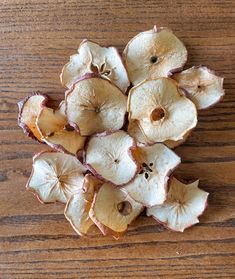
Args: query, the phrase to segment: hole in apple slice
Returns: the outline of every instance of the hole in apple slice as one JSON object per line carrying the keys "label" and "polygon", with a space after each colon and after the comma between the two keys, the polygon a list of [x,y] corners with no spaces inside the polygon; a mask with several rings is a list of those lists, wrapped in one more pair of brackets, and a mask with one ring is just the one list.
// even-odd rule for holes
{"label": "hole in apple slice", "polygon": [[121,201],[123,202],[118,203],[117,208],[120,214],[123,214],[121,215],[126,216],[130,214],[132,210],[132,207],[130,202],[126,201]]}
{"label": "hole in apple slice", "polygon": [[151,117],[152,121],[158,121],[164,118],[165,116],[165,112],[163,108],[159,107],[155,108],[151,113]]}
{"label": "hole in apple slice", "polygon": [[158,57],[157,56],[153,56],[150,58],[150,62],[153,64],[157,63],[158,61]]}

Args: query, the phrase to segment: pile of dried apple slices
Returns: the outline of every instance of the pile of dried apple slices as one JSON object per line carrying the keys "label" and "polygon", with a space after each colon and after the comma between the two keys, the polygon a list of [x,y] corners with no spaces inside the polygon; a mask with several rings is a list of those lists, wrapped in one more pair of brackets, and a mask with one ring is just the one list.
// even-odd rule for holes
{"label": "pile of dried apple slices", "polygon": [[172,149],[184,142],[197,124],[197,110],[208,108],[221,100],[224,94],[223,85],[223,78],[217,76],[205,66],[192,67],[183,71],[183,67],[187,60],[187,51],[183,43],[168,28],[159,28],[155,27],[151,30],[140,33],[129,41],[123,52],[123,61],[115,47],[102,47],[93,41],[85,40],[79,46],[78,53],[71,56],[69,61],[63,68],[60,76],[61,82],[67,89],[64,99],[57,108],[53,109],[47,106],[49,97],[36,91],[19,103],[19,124],[27,135],[41,143],[45,143],[53,149],[34,155],[32,171],[26,187],[35,194],[42,203],[60,202],[66,204],[64,214],[78,235],[89,235],[89,228],[95,224],[104,235],[108,234],[117,238],[125,232],[129,224],[145,209],[147,216],[151,216],[170,230],[183,232],[188,227],[199,222],[198,218],[204,211],[207,205],[208,193],[198,188],[198,180],[190,184],[185,184],[175,178],[172,173],[180,163],[180,159]]}

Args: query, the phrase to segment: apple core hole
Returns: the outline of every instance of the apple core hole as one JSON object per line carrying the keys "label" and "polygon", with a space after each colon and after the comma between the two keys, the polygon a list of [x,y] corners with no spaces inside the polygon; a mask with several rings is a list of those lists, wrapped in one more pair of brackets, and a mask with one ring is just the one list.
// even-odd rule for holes
{"label": "apple core hole", "polygon": [[120,214],[123,214],[121,215],[126,216],[130,214],[132,210],[132,206],[130,202],[126,201],[121,201],[123,202],[118,203],[117,208]]}
{"label": "apple core hole", "polygon": [[158,57],[157,56],[153,56],[150,58],[150,62],[153,64],[154,64],[158,61]]}
{"label": "apple core hole", "polygon": [[93,64],[91,64],[90,68],[93,73],[98,74],[99,72],[99,70],[97,66]]}
{"label": "apple core hole", "polygon": [[165,116],[165,112],[163,108],[159,107],[156,108],[152,111],[151,116],[152,121],[158,121],[164,118]]}
{"label": "apple core hole", "polygon": [[74,127],[70,126],[72,125],[67,124],[64,126],[64,130],[69,131],[74,131],[75,130]]}

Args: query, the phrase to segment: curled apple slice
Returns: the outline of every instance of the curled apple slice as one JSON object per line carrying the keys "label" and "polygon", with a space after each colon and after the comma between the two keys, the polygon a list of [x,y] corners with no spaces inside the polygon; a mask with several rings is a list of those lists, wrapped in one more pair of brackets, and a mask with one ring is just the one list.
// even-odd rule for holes
{"label": "curled apple slice", "polygon": [[44,107],[39,114],[36,123],[42,139],[46,143],[53,148],[59,151],[66,152],[76,155],[79,151],[83,149],[86,138],[79,135],[80,134],[68,125],[67,118],[64,113],[64,102],[62,102],[60,106],[56,111],[50,108]]}
{"label": "curled apple slice", "polygon": [[163,203],[166,199],[167,187],[167,183],[169,174],[178,166],[180,162],[180,158],[172,151],[168,148],[162,144],[155,144],[151,146],[144,146],[138,147],[136,152],[138,160],[141,166],[141,168],[139,172],[135,178],[122,189],[129,194],[133,199],[142,204],[148,207]]}
{"label": "curled apple slice", "polygon": [[124,124],[126,111],[127,97],[114,85],[107,80],[98,77],[94,75],[90,75],[83,78],[76,83],[71,90],[67,92],[66,99],[66,112],[69,123],[79,131],[81,136],[87,136],[107,131],[112,132],[121,129]]}
{"label": "curled apple slice", "polygon": [[103,77],[109,80],[117,86],[118,86],[123,93],[125,93],[130,84],[126,70],[122,62],[122,60],[116,48],[114,47],[102,47],[96,43],[88,40],[83,40],[78,49],[78,54],[72,55],[70,58],[70,62],[65,65],[62,70],[61,77],[61,83],[69,89],[79,78],[88,73],[98,73]]}
{"label": "curled apple slice", "polygon": [[174,35],[170,29],[164,28],[159,28],[155,27],[151,30],[140,33],[130,40],[125,48],[123,55],[124,55],[124,60],[130,80],[134,86],[146,79],[161,77],[165,77],[169,76],[173,72],[182,68],[187,60],[187,51],[183,43]]}
{"label": "curled apple slice", "polygon": [[132,136],[135,139],[138,145],[148,145],[153,144],[144,134],[141,129],[139,125],[139,121],[138,121],[133,120],[129,121],[127,131],[131,137]]}
{"label": "curled apple slice", "polygon": [[26,186],[26,188],[30,190],[35,193],[39,200],[44,203],[56,202],[57,201],[64,203],[66,203],[70,196],[79,190],[83,187],[84,174],[86,170],[80,162],[74,156],[57,152],[50,151],[46,151],[35,155],[33,159],[33,169],[30,177]]}
{"label": "curled apple slice", "polygon": [[154,206],[147,209],[147,215],[152,216],[159,222],[171,230],[183,232],[187,228],[199,222],[198,217],[203,213],[207,206],[208,193],[198,188],[199,180],[187,185],[179,181],[174,177],[169,180],[169,190],[166,201],[161,205]]}
{"label": "curled apple slice", "polygon": [[133,151],[136,147],[135,141],[125,131],[119,131],[108,135],[92,137],[89,141],[86,148],[85,160],[84,160],[87,167],[94,175],[101,179],[112,183],[116,185],[122,185],[127,183],[134,178],[138,170],[137,162],[133,156]]}
{"label": "curled apple slice", "polygon": [[89,216],[89,212],[94,196],[95,192],[102,183],[97,179],[91,175],[87,174],[84,179],[83,187],[77,192],[71,196],[67,203],[64,213],[66,218],[70,223],[73,228],[78,234],[82,236],[86,235],[88,231],[93,224],[93,222],[90,218]]}
{"label": "curled apple slice", "polygon": [[195,105],[179,91],[177,86],[173,79],[165,78],[159,78],[152,80],[147,80],[139,84],[131,89],[128,98],[128,105],[129,119],[139,121],[139,125],[145,136],[152,142],[164,142],[168,140],[179,141],[177,140],[182,140],[187,133],[197,125],[197,111]]}
{"label": "curled apple slice", "polygon": [[98,227],[104,235],[110,234],[116,238],[118,238],[123,232],[127,230],[128,225],[140,214],[144,207],[132,199],[125,193],[119,188],[114,188],[110,183],[104,183],[96,194],[90,210],[89,212],[89,216]]}
{"label": "curled apple slice", "polygon": [[170,148],[173,149],[181,145],[187,140],[191,133],[191,131],[188,131],[183,137],[182,139],[176,141],[172,140],[168,140],[164,142],[165,145]]}
{"label": "curled apple slice", "polygon": [[37,116],[38,116],[41,110],[46,104],[48,100],[47,96],[39,92],[35,92],[28,96],[24,99],[18,103],[19,111],[18,118],[18,122],[19,126],[23,129],[24,133],[28,136],[39,141],[42,141],[40,133],[37,128],[36,123]]}
{"label": "curled apple slice", "polygon": [[[132,136],[136,141],[138,146],[149,145],[155,144],[154,143],[154,142],[147,138],[140,126],[139,121],[135,121],[129,121],[128,128],[127,130],[130,136]],[[175,140],[167,140],[163,142],[164,144],[165,145],[171,149],[173,149],[179,146],[185,142],[190,135],[191,133],[191,131],[190,131],[186,133],[181,140],[173,141]]]}
{"label": "curled apple slice", "polygon": [[223,78],[215,75],[214,72],[203,66],[193,67],[176,74],[172,77],[180,84],[178,85],[186,91],[186,96],[191,99],[199,110],[208,108],[219,102],[223,98],[224,94],[223,83]]}

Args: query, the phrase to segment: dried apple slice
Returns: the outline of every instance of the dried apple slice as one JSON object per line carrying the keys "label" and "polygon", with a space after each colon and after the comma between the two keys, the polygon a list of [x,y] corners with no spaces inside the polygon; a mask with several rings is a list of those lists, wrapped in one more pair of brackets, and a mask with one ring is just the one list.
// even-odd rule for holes
{"label": "dried apple slice", "polygon": [[[138,146],[149,145],[155,144],[154,143],[154,142],[147,138],[140,126],[139,122],[134,120],[135,121],[129,121],[128,127],[127,130],[130,136],[132,136],[136,141]],[[166,146],[172,149],[173,149],[179,146],[185,142],[191,133],[191,131],[190,131],[186,133],[181,140],[176,141],[172,140],[167,140],[163,142]]]}
{"label": "dried apple slice", "polygon": [[151,207],[147,209],[147,215],[152,216],[159,222],[168,228],[175,231],[183,232],[187,228],[199,222],[198,217],[203,213],[207,206],[208,193],[198,188],[199,180],[187,185],[179,181],[174,177],[169,180],[169,191],[167,195],[167,198],[164,204]]}
{"label": "dried apple slice", "polygon": [[125,193],[119,188],[114,188],[110,183],[104,183],[96,194],[89,212],[89,216],[98,227],[104,235],[110,234],[116,238],[118,238],[123,232],[127,230],[128,225],[140,214],[144,207],[132,199]]}
{"label": "dried apple slice", "polygon": [[151,146],[146,146],[138,147],[137,152],[134,153],[138,155],[138,161],[141,165],[141,169],[135,178],[122,189],[129,194],[133,199],[142,204],[148,207],[156,205],[161,204],[165,201],[166,197],[168,176],[177,166],[180,162],[180,158],[172,151],[168,148],[162,144],[155,144]]}
{"label": "dried apple slice", "polygon": [[133,137],[136,141],[138,145],[148,145],[153,144],[144,134],[141,129],[139,125],[139,122],[134,120],[135,121],[129,121],[127,131],[129,135]]}
{"label": "dried apple slice", "polygon": [[179,83],[179,86],[185,90],[187,97],[191,99],[199,110],[208,108],[212,106],[218,102],[222,99],[225,93],[223,87],[223,78],[215,75],[215,73],[207,68],[208,67],[200,66],[198,67],[193,67],[176,74],[172,77]]}
{"label": "dried apple slice", "polygon": [[135,160],[132,153],[136,146],[135,141],[125,131],[119,131],[108,135],[92,137],[89,141],[86,148],[85,160],[84,160],[87,167],[94,175],[101,179],[112,183],[116,185],[122,185],[127,183],[134,178],[138,170],[137,162]]}
{"label": "dried apple slice", "polygon": [[87,136],[108,131],[110,132],[118,130],[123,126],[125,120],[127,97],[114,85],[107,80],[98,77],[94,75],[89,75],[78,81],[70,91],[66,95],[66,112],[69,122],[75,129],[79,131],[81,136]]}
{"label": "dried apple slice", "polygon": [[175,140],[168,140],[164,142],[165,145],[170,148],[173,149],[179,146],[185,142],[187,140],[191,133],[191,131],[188,131],[183,137],[181,140],[173,141]]}
{"label": "dried apple slice", "polygon": [[120,88],[121,91],[125,93],[130,84],[126,70],[124,66],[121,58],[116,48],[114,47],[102,47],[96,43],[88,40],[83,40],[78,49],[78,54],[72,55],[70,58],[70,62],[65,65],[62,70],[61,77],[60,75],[62,85],[63,85],[69,88],[80,78],[87,73],[98,73],[103,77],[109,80],[113,83]]}
{"label": "dried apple slice", "polygon": [[87,170],[84,167],[74,156],[57,152],[50,151],[46,151],[35,155],[33,159],[33,169],[30,177],[26,186],[26,188],[30,190],[35,193],[39,200],[44,203],[56,202],[57,201],[64,203],[76,192],[81,189],[82,190],[84,177],[83,173]]}
{"label": "dried apple slice", "polygon": [[188,132],[196,126],[197,122],[197,111],[195,105],[179,91],[177,86],[173,79],[165,78],[159,78],[157,79],[144,81],[131,89],[128,98],[128,105],[129,119],[139,121],[140,127],[147,138],[152,142],[164,142],[168,140],[177,141],[183,139]]}
{"label": "dried apple slice", "polygon": [[64,101],[56,111],[50,108],[44,107],[39,114],[37,119],[36,124],[41,135],[42,140],[50,146],[55,149],[59,151],[66,152],[76,155],[79,151],[83,149],[86,138],[79,135],[80,134],[68,125],[67,118],[64,113]]}
{"label": "dried apple slice", "polygon": [[172,31],[166,28],[159,28],[155,27],[151,30],[140,33],[130,40],[125,48],[123,55],[124,55],[124,60],[130,80],[134,86],[146,79],[161,77],[166,77],[170,75],[173,71],[179,70],[183,67],[187,60],[187,51],[184,45],[172,32]]}
{"label": "dried apple slice", "polygon": [[93,224],[93,222],[90,218],[89,216],[89,212],[94,197],[95,189],[96,191],[101,184],[101,181],[100,181],[91,175],[87,174],[84,179],[83,188],[81,189],[76,193],[71,196],[67,203],[64,213],[66,218],[70,223],[73,228],[78,234],[82,236],[86,235],[89,229]]}
{"label": "dried apple slice", "polygon": [[23,99],[22,101],[18,102],[19,111],[18,118],[18,122],[19,126],[23,129],[24,133],[28,136],[39,141],[41,141],[41,136],[36,126],[36,119],[41,110],[46,104],[49,98],[45,95],[40,93],[40,92],[36,92]]}

